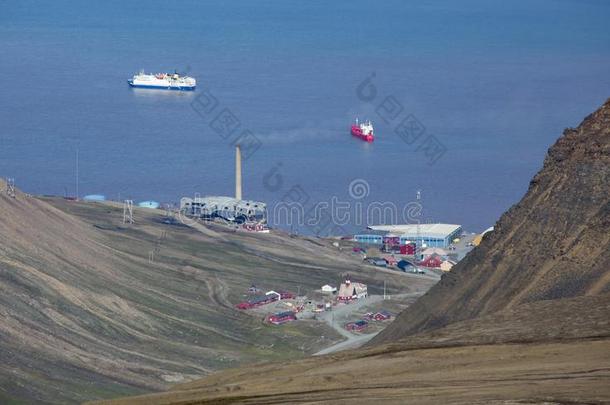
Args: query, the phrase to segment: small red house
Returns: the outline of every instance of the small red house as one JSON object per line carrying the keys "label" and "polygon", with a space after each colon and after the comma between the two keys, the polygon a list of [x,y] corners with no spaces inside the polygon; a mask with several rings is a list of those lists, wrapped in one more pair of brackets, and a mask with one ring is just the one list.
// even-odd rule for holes
{"label": "small red house", "polygon": [[395,257],[393,256],[386,256],[382,259],[384,259],[388,266],[395,266],[397,265],[397,261]]}
{"label": "small red house", "polygon": [[407,243],[409,244],[401,245],[400,248],[400,254],[407,255],[415,255],[416,250],[416,246],[415,243]]}
{"label": "small red house", "polygon": [[422,261],[421,260],[420,265],[425,267],[432,268],[439,268],[442,262],[443,261],[441,257],[437,255],[434,255],[427,257]]}
{"label": "small red house", "polygon": [[276,325],[280,325],[289,322],[294,321],[297,319],[295,313],[291,311],[285,311],[287,312],[283,312],[275,314],[269,316],[268,321]]}
{"label": "small red house", "polygon": [[383,321],[391,319],[392,315],[389,312],[385,311],[382,310],[374,314],[372,317],[375,321]]}
{"label": "small red house", "polygon": [[296,295],[293,293],[292,292],[280,291],[281,299],[292,299],[296,298]]}
{"label": "small red house", "polygon": [[368,322],[364,320],[358,320],[360,321],[352,322],[346,324],[345,328],[350,331],[361,331],[365,329],[368,325]]}
{"label": "small red house", "polygon": [[[277,301],[278,297],[276,294],[269,294],[271,295],[256,296],[246,301],[240,303],[236,305],[236,308],[241,309],[249,309],[267,304],[272,302]],[[291,293],[276,293],[281,295],[281,297],[285,299],[284,294],[287,294],[286,298],[294,298],[287,295]]]}

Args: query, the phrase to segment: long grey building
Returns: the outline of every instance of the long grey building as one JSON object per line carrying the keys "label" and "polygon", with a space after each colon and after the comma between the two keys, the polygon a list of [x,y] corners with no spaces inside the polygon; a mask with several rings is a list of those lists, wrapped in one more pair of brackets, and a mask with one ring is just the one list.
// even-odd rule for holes
{"label": "long grey building", "polygon": [[217,218],[221,218],[238,223],[266,223],[267,215],[267,207],[265,203],[251,200],[240,200],[232,197],[220,196],[208,196],[206,197],[183,197],[180,201],[180,210],[188,216],[210,219]]}
{"label": "long grey building", "polygon": [[462,233],[462,229],[461,225],[436,223],[434,224],[427,224],[387,225],[369,226],[368,228],[371,232],[355,235],[354,240],[362,243],[379,244],[383,244],[384,237],[391,235],[395,237],[399,237],[400,244],[404,244],[414,242],[419,246],[436,247],[446,247],[450,245],[454,239],[459,238]]}

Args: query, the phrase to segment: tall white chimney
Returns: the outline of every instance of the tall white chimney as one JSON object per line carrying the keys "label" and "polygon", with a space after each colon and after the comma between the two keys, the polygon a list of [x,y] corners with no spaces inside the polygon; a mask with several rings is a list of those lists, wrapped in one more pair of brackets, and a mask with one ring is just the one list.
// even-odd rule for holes
{"label": "tall white chimney", "polygon": [[241,153],[240,146],[236,144],[236,149],[235,172],[235,198],[241,201],[242,197],[242,178],[241,157]]}

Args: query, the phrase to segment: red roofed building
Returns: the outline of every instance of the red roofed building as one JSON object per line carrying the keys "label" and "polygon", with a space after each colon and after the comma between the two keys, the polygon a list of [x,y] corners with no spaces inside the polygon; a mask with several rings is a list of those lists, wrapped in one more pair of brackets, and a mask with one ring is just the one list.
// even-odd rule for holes
{"label": "red roofed building", "polygon": [[276,314],[270,315],[268,319],[270,323],[277,325],[283,324],[289,322],[294,321],[297,319],[295,313],[291,311],[287,311],[285,312],[278,313]]}
{"label": "red roofed building", "polygon": [[372,315],[372,319],[376,320],[377,321],[384,321],[389,319],[393,316],[388,312],[383,310]]}
{"label": "red roofed building", "polygon": [[443,261],[441,257],[437,255],[432,255],[427,257],[423,260],[420,263],[421,266],[431,268],[439,268],[441,264]]}
{"label": "red roofed building", "polygon": [[393,256],[385,256],[383,259],[385,260],[388,266],[395,266],[397,265],[397,261],[395,257]]}

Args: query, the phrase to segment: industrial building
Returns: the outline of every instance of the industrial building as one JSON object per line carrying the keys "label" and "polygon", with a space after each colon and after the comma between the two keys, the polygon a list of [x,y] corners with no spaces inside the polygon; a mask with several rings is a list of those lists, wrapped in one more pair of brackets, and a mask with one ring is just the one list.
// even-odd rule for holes
{"label": "industrial building", "polygon": [[354,235],[354,241],[361,243],[368,244],[382,245],[384,240],[384,236],[371,233],[367,233],[363,234],[360,234]]}
{"label": "industrial building", "polygon": [[266,219],[266,212],[267,208],[265,203],[248,200],[242,200],[230,197],[220,196],[209,196],[205,197],[194,197],[196,198],[184,197],[180,199],[180,210],[187,215],[206,219],[221,218],[239,223],[258,222],[264,222]]}
{"label": "industrial building", "polygon": [[[260,232],[269,230],[266,228],[267,218],[267,207],[265,203],[257,201],[242,199],[242,167],[240,146],[237,144],[235,159],[235,197],[221,196],[209,196],[201,197],[196,194],[194,198],[188,197],[183,197],[180,201],[180,211],[188,216],[209,219],[221,218],[228,221],[240,224],[245,224],[244,229]],[[251,229],[247,226],[252,226],[253,223],[257,226]]]}
{"label": "industrial building", "polygon": [[354,241],[362,243],[382,245],[387,238],[395,238],[398,234],[400,246],[414,242],[421,247],[448,247],[455,239],[460,237],[462,233],[462,229],[461,225],[436,223],[430,224],[386,225],[369,226],[366,233],[360,234],[354,236]]}

